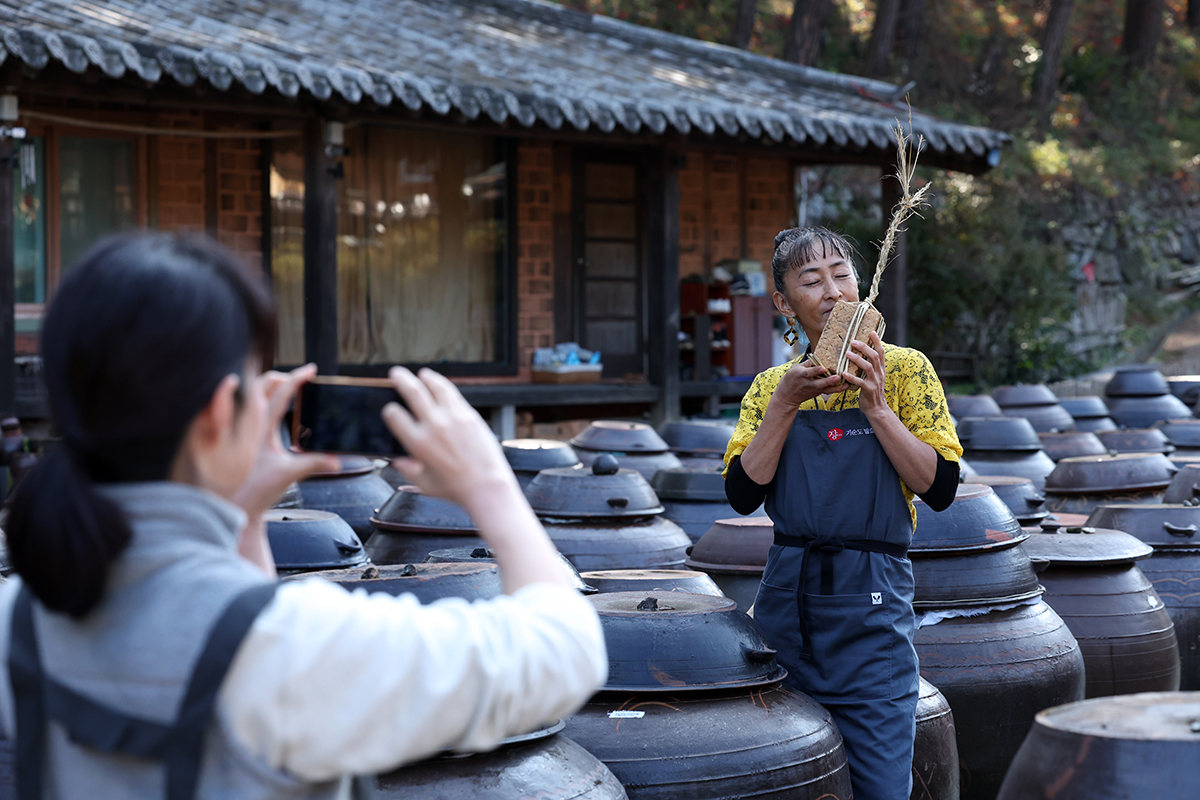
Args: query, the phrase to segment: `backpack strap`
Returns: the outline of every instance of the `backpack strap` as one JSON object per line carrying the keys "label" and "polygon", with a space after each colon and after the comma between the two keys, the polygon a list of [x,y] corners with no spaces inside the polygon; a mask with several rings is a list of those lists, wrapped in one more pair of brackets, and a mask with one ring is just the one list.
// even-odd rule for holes
{"label": "backpack strap", "polygon": [[176,722],[169,726],[121,713],[72,690],[45,675],[42,666],[32,614],[32,596],[27,586],[22,586],[14,606],[9,662],[16,717],[16,764],[18,800],[42,800],[42,779],[45,766],[46,721],[49,717],[63,726],[74,743],[105,753],[119,753],[166,762],[166,800],[193,800],[204,755],[204,736],[212,716],[217,694],[231,663],[255,619],[275,595],[276,583],[265,583],[251,587],[234,598],[212,628],[193,670]]}

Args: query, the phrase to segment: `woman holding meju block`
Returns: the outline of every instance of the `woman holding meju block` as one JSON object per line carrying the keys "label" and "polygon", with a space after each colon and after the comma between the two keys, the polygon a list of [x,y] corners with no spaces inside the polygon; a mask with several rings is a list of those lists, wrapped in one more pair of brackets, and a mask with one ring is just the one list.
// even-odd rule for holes
{"label": "woman holding meju block", "polygon": [[[759,373],[743,400],[739,422],[726,453],[726,493],[734,510],[750,514],[764,501],[776,533],[754,608],[755,618],[789,672],[788,683],[829,709],[843,736],[856,800],[902,800],[910,795],[919,665],[914,647],[913,574],[906,555],[915,527],[914,493],[939,512],[955,498],[961,450],[935,370],[920,351],[884,344],[874,331],[867,341],[853,341],[847,359],[853,367],[838,375],[804,357]],[[818,342],[836,302],[859,300],[853,249],[844,237],[820,227],[782,231],[776,238],[772,265],[775,307],[787,318],[793,342],[798,324],[810,342]]]}

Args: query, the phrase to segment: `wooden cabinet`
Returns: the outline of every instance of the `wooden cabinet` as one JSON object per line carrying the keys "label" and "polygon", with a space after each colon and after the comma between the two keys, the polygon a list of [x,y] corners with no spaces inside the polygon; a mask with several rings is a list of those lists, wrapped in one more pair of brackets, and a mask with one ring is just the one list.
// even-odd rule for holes
{"label": "wooden cabinet", "polygon": [[733,296],[732,309],[729,319],[730,363],[731,374],[735,376],[754,376],[773,365],[773,319],[777,312],[770,296]]}
{"label": "wooden cabinet", "polygon": [[[691,338],[680,342],[681,366],[687,379],[705,381],[727,377],[752,377],[772,365],[772,321],[775,310],[770,297],[730,296],[726,284],[683,283],[681,287],[681,331]],[[709,300],[727,301],[730,311],[710,310]]]}

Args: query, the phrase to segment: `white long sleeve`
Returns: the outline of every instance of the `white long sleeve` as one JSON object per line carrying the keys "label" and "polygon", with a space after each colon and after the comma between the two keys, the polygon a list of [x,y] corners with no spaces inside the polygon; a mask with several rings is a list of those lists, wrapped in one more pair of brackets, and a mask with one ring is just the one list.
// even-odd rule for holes
{"label": "white long sleeve", "polygon": [[485,750],[506,736],[528,731],[573,712],[605,683],[608,668],[603,633],[592,605],[572,590],[549,584],[529,585],[514,595],[473,603],[451,598],[423,607],[411,594],[399,597],[346,591],[332,584],[316,580],[284,584],[247,634],[218,696],[218,718],[237,742],[271,766],[312,781],[384,771],[445,749]]}

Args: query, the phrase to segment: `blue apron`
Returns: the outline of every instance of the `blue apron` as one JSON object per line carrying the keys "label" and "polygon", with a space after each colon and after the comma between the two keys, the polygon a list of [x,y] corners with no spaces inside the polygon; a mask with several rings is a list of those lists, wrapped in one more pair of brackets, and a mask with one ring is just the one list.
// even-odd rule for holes
{"label": "blue apron", "polygon": [[787,683],[817,700],[831,713],[844,739],[855,800],[905,800],[909,799],[918,685],[918,661],[914,647],[913,574],[906,555],[913,533],[911,514],[898,476],[862,411],[854,409],[842,411],[799,411],[783,447],[765,507],[775,526],[775,536],[754,607],[755,618],[789,674]]}

